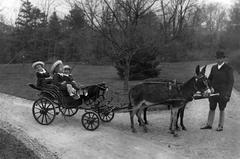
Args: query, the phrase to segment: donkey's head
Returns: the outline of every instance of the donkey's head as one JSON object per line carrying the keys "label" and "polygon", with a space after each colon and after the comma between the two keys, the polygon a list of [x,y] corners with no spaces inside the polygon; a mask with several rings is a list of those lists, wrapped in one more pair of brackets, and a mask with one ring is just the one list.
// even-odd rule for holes
{"label": "donkey's head", "polygon": [[205,74],[206,68],[206,66],[202,68],[201,72],[200,70],[200,66],[198,65],[196,68],[196,75],[194,77],[195,81],[194,83],[194,87],[195,91],[200,91],[202,94],[211,93],[211,91],[208,79]]}

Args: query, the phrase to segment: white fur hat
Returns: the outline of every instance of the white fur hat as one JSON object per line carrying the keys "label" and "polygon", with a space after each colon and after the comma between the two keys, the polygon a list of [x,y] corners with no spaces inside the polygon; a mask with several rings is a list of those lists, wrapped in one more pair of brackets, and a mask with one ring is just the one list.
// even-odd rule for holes
{"label": "white fur hat", "polygon": [[50,71],[52,72],[50,73],[53,73],[55,69],[58,65],[62,64],[64,63],[60,60],[58,60],[54,63],[53,64]]}
{"label": "white fur hat", "polygon": [[71,70],[71,67],[68,65],[64,65],[63,68],[64,70],[67,69]]}
{"label": "white fur hat", "polygon": [[43,67],[45,65],[44,62],[40,61],[37,61],[33,63],[32,66],[33,70],[37,65],[41,65]]}

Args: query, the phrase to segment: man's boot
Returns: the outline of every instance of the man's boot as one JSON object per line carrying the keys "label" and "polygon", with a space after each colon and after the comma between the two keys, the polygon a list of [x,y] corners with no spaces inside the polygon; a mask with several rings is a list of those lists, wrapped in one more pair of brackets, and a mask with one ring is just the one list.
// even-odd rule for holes
{"label": "man's boot", "polygon": [[216,131],[223,131],[224,120],[225,112],[224,111],[220,111],[219,120],[218,129],[217,127]]}
{"label": "man's boot", "polygon": [[212,125],[214,120],[215,114],[215,110],[209,110],[208,119],[207,125],[199,129],[212,129]]}

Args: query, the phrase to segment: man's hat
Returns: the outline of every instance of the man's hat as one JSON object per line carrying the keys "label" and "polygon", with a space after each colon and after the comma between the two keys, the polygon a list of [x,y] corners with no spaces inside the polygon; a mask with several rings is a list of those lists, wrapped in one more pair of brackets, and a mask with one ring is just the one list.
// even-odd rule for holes
{"label": "man's hat", "polygon": [[62,64],[64,63],[60,60],[57,60],[54,64],[53,62],[52,68],[51,66],[50,72],[53,73],[55,69],[58,65]]}
{"label": "man's hat", "polygon": [[216,56],[215,56],[217,59],[224,58],[226,57],[223,51],[217,51],[216,54]]}
{"label": "man's hat", "polygon": [[43,67],[45,65],[44,62],[40,61],[37,61],[32,64],[32,67],[34,70],[37,65],[41,65]]}
{"label": "man's hat", "polygon": [[68,65],[64,65],[63,69],[65,70],[69,69],[67,70],[71,70],[71,67]]}

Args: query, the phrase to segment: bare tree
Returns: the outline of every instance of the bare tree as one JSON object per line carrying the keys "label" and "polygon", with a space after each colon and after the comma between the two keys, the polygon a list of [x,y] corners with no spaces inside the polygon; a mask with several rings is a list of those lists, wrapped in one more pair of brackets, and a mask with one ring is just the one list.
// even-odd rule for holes
{"label": "bare tree", "polygon": [[120,58],[124,64],[124,88],[128,91],[128,84],[130,69],[130,63],[134,54],[141,49],[150,43],[146,44],[139,43],[139,36],[142,34],[139,30],[139,22],[143,16],[147,14],[150,11],[157,0],[113,0],[115,1],[109,0],[89,0],[87,1],[75,0],[74,3],[82,7],[91,28],[99,33],[106,39],[111,43],[112,48],[112,52],[110,56],[117,62]]}
{"label": "bare tree", "polygon": [[183,31],[184,27],[191,15],[193,9],[195,9],[196,5],[197,5],[196,0],[170,0],[172,1],[165,0],[161,0],[160,3],[160,7],[161,9],[159,10],[161,14],[162,26],[164,34],[165,39],[165,43],[166,43],[179,37]]}
{"label": "bare tree", "polygon": [[48,18],[53,8],[55,8],[59,5],[57,3],[56,5],[56,0],[41,0],[40,3],[41,10],[45,13],[46,17],[46,20]]}
{"label": "bare tree", "polygon": [[226,10],[221,4],[217,3],[211,3],[206,5],[206,4],[202,6],[202,12],[204,23],[204,27],[209,36],[210,44],[211,49],[214,49],[214,45],[215,47],[220,38],[220,33],[226,28],[227,20],[227,15]]}

